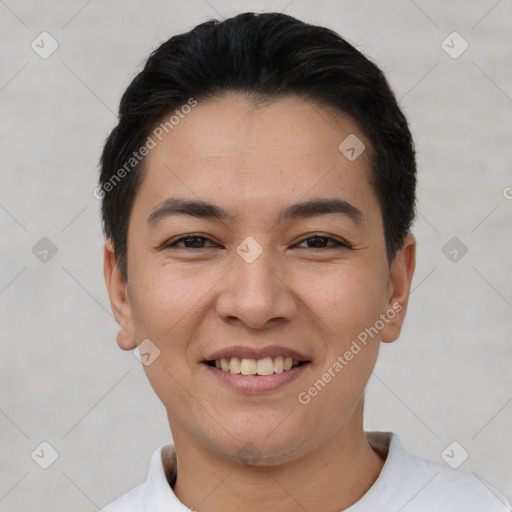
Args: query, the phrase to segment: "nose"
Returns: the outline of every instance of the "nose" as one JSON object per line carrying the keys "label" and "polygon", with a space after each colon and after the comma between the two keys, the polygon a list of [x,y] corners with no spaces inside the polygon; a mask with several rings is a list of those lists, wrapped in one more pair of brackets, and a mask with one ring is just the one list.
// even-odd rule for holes
{"label": "nose", "polygon": [[292,289],[292,283],[288,282],[282,259],[270,249],[266,249],[253,261],[248,260],[238,254],[234,255],[232,269],[222,281],[223,285],[219,293],[216,305],[217,314],[225,321],[232,323],[238,321],[253,329],[264,329],[270,324],[279,321],[290,321],[297,313],[297,299]]}

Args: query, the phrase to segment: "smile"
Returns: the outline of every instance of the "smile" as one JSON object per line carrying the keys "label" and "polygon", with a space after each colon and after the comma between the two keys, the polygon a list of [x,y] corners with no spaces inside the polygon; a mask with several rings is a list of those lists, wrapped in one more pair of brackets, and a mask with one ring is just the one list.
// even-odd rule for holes
{"label": "smile", "polygon": [[[253,359],[233,357],[204,361],[201,366],[217,382],[232,389],[245,394],[265,394],[276,391],[299,378],[311,365],[311,361],[302,361],[287,357],[277,356],[275,357],[266,357],[262,359]],[[220,363],[220,368],[216,366]]]}
{"label": "smile", "polygon": [[304,363],[305,362],[289,357],[276,356],[278,357],[268,357],[261,359],[252,359],[233,357],[207,361],[206,364],[226,372],[234,374],[251,375],[266,376],[274,374],[278,374],[291,369]]}

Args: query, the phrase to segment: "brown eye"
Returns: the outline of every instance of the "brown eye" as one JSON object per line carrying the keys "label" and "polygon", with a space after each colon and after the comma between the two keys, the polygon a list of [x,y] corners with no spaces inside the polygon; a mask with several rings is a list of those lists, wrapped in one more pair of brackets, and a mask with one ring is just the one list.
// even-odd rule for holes
{"label": "brown eye", "polygon": [[[299,245],[307,242],[309,246],[305,248],[318,249],[330,249],[339,247],[350,248],[348,244],[337,240],[331,237],[322,235],[314,235],[316,236],[306,238],[299,243]],[[330,246],[328,245],[329,241],[332,242]]]}
{"label": "brown eye", "polygon": [[[179,238],[172,242],[165,244],[165,248],[175,247],[189,249],[199,249],[204,248],[204,241],[210,241],[208,238],[192,234],[191,235],[187,235]],[[178,245],[183,241],[184,245]]]}

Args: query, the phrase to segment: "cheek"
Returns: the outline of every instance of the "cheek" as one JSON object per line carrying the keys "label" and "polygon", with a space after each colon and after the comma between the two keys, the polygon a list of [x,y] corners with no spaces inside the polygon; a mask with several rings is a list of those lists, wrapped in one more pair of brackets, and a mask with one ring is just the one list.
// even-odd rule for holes
{"label": "cheek", "polygon": [[198,322],[193,310],[199,307],[202,288],[208,289],[208,284],[192,286],[180,273],[153,267],[146,272],[138,274],[132,281],[133,295],[132,308],[134,327],[137,342],[148,339],[158,347],[154,361],[143,367],[149,382],[156,394],[164,404],[174,404],[173,407],[178,408],[180,403],[187,403],[190,397],[183,387],[183,383],[189,381],[190,368],[186,358],[188,346]]}
{"label": "cheek", "polygon": [[348,264],[334,269],[327,269],[321,273],[297,275],[297,283],[303,294],[303,299],[307,307],[321,320],[327,336],[339,348],[358,335],[364,329],[374,324],[386,303],[386,281],[383,274],[377,268],[357,267]]}
{"label": "cheek", "polygon": [[363,392],[377,358],[380,343],[380,334],[371,329],[379,318],[385,306],[387,285],[385,269],[381,269],[376,265],[356,267],[348,265],[323,277],[317,277],[314,285],[309,289],[310,305],[316,315],[322,320],[325,336],[321,337],[324,344],[324,355],[311,383],[311,388],[304,390],[310,398],[321,394],[322,398],[315,401],[316,414],[331,415],[341,421],[355,405]]}
{"label": "cheek", "polygon": [[132,281],[132,309],[136,338],[153,337],[157,340],[166,341],[182,329],[187,317],[193,315],[193,310],[201,307],[201,301],[215,282],[211,275],[200,279],[188,272],[185,274],[176,269],[171,270],[164,267],[150,269],[146,272],[138,274]]}

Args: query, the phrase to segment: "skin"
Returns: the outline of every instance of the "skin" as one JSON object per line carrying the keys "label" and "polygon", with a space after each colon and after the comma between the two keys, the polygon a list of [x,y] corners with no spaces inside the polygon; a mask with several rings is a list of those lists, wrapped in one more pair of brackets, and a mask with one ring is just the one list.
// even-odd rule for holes
{"label": "skin", "polygon": [[[415,262],[415,238],[410,234],[391,265],[387,262],[381,210],[370,183],[367,155],[371,145],[354,120],[304,99],[287,97],[257,105],[238,93],[199,103],[146,157],[146,174],[135,200],[129,221],[127,280],[120,274],[111,242],[104,247],[104,272],[113,312],[120,326],[117,345],[129,351],[148,338],[162,351],[152,364],[143,367],[152,386],[166,408],[177,454],[177,480],[173,490],[182,503],[202,512],[233,511],[249,507],[254,511],[340,511],[359,500],[375,481],[385,461],[369,446],[363,431],[364,390],[376,360],[380,343],[397,340],[404,319]],[[217,350],[235,345],[264,346],[274,343],[305,352],[311,362],[300,377],[272,392],[252,396],[232,389],[208,373],[201,361]],[[325,373],[365,328],[372,326],[395,303],[403,309],[305,406],[296,398]],[[232,221],[215,221],[183,215],[167,217],[150,228],[146,218],[169,196],[212,202],[236,215]],[[281,208],[300,201],[339,197],[356,207],[364,214],[360,223],[339,214],[277,222]],[[354,134],[366,144],[366,152],[351,162],[337,148],[349,134]],[[238,245],[249,235],[261,245],[262,255],[249,264],[235,252]],[[164,243],[192,233],[207,239],[199,249],[181,242],[178,248],[160,248]],[[236,455],[249,442],[257,448],[259,458],[251,465],[243,464]],[[353,248],[337,247],[328,239],[319,240],[330,248],[315,246],[315,234],[348,242]]]}

